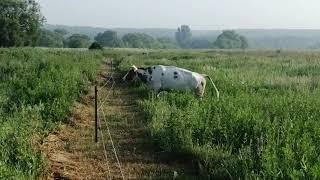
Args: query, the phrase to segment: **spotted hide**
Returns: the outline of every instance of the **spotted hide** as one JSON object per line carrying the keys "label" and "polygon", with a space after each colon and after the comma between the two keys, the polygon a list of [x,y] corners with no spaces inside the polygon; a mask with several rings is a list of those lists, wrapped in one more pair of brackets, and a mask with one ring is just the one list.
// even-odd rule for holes
{"label": "spotted hide", "polygon": [[161,91],[174,90],[190,90],[194,92],[198,97],[203,97],[206,85],[206,77],[210,80],[216,91],[217,97],[219,99],[219,92],[212,80],[208,75],[196,73],[179,67],[171,66],[156,65],[151,67],[143,68],[137,68],[136,66],[132,66],[132,67],[123,78],[123,80],[127,81],[140,80],[152,88],[154,92],[158,95]]}

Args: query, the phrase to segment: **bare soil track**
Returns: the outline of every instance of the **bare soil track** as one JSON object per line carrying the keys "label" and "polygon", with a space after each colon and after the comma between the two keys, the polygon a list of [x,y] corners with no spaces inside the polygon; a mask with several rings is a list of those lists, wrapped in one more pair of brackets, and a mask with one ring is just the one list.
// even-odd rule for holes
{"label": "bare soil track", "polygon": [[[150,140],[147,133],[145,118],[137,106],[136,101],[139,97],[138,95],[133,93],[131,89],[125,84],[115,81],[115,85],[113,91],[110,90],[111,83],[102,88],[110,75],[106,67],[104,71],[97,79],[97,83],[100,87],[98,92],[100,100],[104,99],[108,96],[102,109],[105,113],[105,118],[108,124],[101,120],[101,130],[105,144],[106,154],[104,154],[104,148],[102,144],[102,138],[99,133],[99,143],[94,143],[94,92],[92,87],[90,93],[74,104],[74,109],[69,124],[63,125],[54,132],[49,135],[43,143],[42,150],[48,161],[48,174],[41,179],[122,179],[120,169],[116,160],[108,132],[107,125],[111,134],[120,163],[124,179],[173,179],[174,174],[178,174],[177,179],[197,179],[195,169],[190,165],[190,161],[182,158],[178,158],[170,156],[162,152],[157,152]],[[103,114],[99,113],[99,117],[103,120]]]}

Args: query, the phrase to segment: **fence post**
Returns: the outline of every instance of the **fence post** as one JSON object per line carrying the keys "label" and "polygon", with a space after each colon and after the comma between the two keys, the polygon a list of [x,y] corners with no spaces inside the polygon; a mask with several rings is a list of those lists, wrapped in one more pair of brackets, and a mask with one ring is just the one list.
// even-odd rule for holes
{"label": "fence post", "polygon": [[97,97],[98,99],[97,94],[98,90],[97,89],[97,85],[95,85],[95,141],[97,144],[98,140],[98,116],[97,101],[98,100]]}

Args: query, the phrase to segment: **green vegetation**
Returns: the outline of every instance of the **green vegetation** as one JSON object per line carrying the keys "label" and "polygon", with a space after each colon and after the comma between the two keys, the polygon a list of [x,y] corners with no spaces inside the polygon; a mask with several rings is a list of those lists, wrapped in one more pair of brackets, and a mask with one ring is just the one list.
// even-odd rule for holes
{"label": "green vegetation", "polygon": [[146,114],[150,134],[155,144],[162,150],[195,158],[200,170],[204,177],[226,179],[319,179],[320,175],[320,81],[320,52],[287,52],[282,50],[281,54],[274,51],[194,51],[151,51],[147,57],[138,51],[119,51],[109,52],[109,56],[113,56],[119,60],[119,70],[124,72],[133,64],[140,66],[148,66],[156,64],[174,65],[210,75],[214,80],[221,93],[221,97],[218,101],[212,87],[209,83],[202,102],[190,93],[163,93],[160,98],[156,98],[145,86],[132,86],[146,98],[139,103]]}
{"label": "green vegetation", "polygon": [[[188,25],[184,25],[177,29],[179,30],[175,33],[176,37],[176,42],[170,38],[164,37],[159,38],[155,39],[151,36],[143,33],[130,33],[126,34],[120,39],[117,34],[117,32],[108,30],[102,33],[98,33],[95,37],[95,41],[105,47],[120,48],[122,47],[133,48],[166,49],[176,49],[179,47],[185,49],[208,49],[212,48],[227,49],[245,49],[249,47],[247,39],[243,36],[238,34],[232,30],[227,30],[222,32],[217,38],[215,42],[213,42],[203,39],[192,38],[191,30]],[[55,29],[54,31],[44,30],[41,31],[38,46],[45,47],[61,47],[82,48],[87,47],[90,40],[89,36],[78,34],[74,34],[65,40],[63,39],[67,32],[63,29]]]}
{"label": "green vegetation", "polygon": [[93,42],[88,49],[91,50],[103,50],[103,47],[97,42]]}
{"label": "green vegetation", "polygon": [[225,30],[227,31],[224,31],[218,36],[216,41],[214,42],[214,46],[221,49],[244,49],[248,48],[248,43],[245,37],[238,34],[234,31],[230,30]]}
{"label": "green vegetation", "polygon": [[159,37],[161,38],[157,38],[157,40],[160,44],[160,48],[163,49],[177,49],[178,47],[177,43],[173,40],[167,37]]}
{"label": "green vegetation", "polygon": [[[235,29],[237,33],[238,33],[246,37],[250,46],[249,48],[258,49],[300,49],[306,49],[310,48],[319,49],[320,47],[320,30],[312,29]],[[120,37],[126,34],[136,32],[144,33],[149,35],[155,38],[166,37],[172,40],[175,40],[175,35],[176,29],[158,28],[144,28],[138,29],[134,28],[113,28],[112,31],[116,31]],[[72,34],[77,33],[85,34],[93,39],[98,33],[103,32],[108,29],[104,28],[85,27],[75,26],[49,25],[48,24],[44,27],[51,30],[58,28],[63,28]],[[214,41],[221,33],[221,30],[192,30],[192,35],[193,39],[206,40]]]}
{"label": "green vegetation", "polygon": [[140,48],[147,48],[160,49],[177,48],[177,45],[171,40],[167,38],[161,38],[155,39],[152,37],[146,34],[140,33],[129,33],[125,35],[121,39],[117,36],[117,32],[108,30],[102,33],[99,33],[94,39],[99,43],[105,47],[119,47]]}
{"label": "green vegetation", "polygon": [[141,93],[144,97],[139,103],[146,115],[150,136],[155,144],[160,150],[178,154],[192,158],[199,168],[199,172],[205,177],[227,179],[318,179],[320,170],[320,113],[319,109],[320,103],[320,53],[316,51],[305,52],[271,51],[229,51],[214,50],[210,51],[178,50],[152,50],[145,57],[145,50],[107,50],[103,53],[99,51],[44,50],[27,48],[25,49],[0,49],[0,121],[1,125],[0,138],[1,149],[0,156],[0,178],[6,179],[15,178],[35,178],[45,172],[44,161],[36,144],[58,124],[66,120],[74,102],[81,94],[86,93],[89,81],[93,80],[98,70],[102,54],[117,60],[118,70],[124,72],[133,64],[140,66],[148,66],[156,64],[173,65],[208,74],[213,78],[221,93],[221,98],[217,100],[212,86],[208,83],[205,95],[202,101],[188,92],[183,93],[179,92],[162,93],[158,99],[144,85],[132,86],[137,93]]}
{"label": "green vegetation", "polygon": [[203,40],[199,39],[200,40],[193,40],[191,44],[192,49],[206,49],[211,48],[213,47],[211,42],[207,40]]}
{"label": "green vegetation", "polygon": [[0,179],[33,179],[45,172],[44,161],[39,151],[39,144],[45,135],[58,124],[67,120],[68,114],[72,108],[74,102],[77,98],[88,90],[89,81],[94,79],[99,67],[102,56],[99,52],[68,51],[44,50],[27,48],[25,49],[0,49],[0,148]]}
{"label": "green vegetation", "polygon": [[176,34],[175,32],[175,37],[177,42],[181,48],[190,48],[191,46],[191,39],[192,35],[190,27],[187,25],[180,25],[182,26],[178,28]]}
{"label": "green vegetation", "polygon": [[55,31],[53,32],[60,34],[62,36],[64,36],[68,34],[68,31],[62,28],[58,28],[53,30]]}
{"label": "green vegetation", "polygon": [[94,38],[97,42],[106,47],[122,47],[123,45],[123,44],[120,38],[118,38],[117,33],[118,32],[112,31],[106,31],[102,33],[100,33]]}
{"label": "green vegetation", "polygon": [[88,48],[88,47],[90,43],[90,38],[88,36],[80,34],[74,34],[69,37],[68,37],[66,41],[67,47],[72,48]]}
{"label": "green vegetation", "polygon": [[43,28],[40,32],[40,36],[38,41],[37,46],[44,47],[55,47],[60,48],[64,47],[64,39],[63,35],[54,31],[54,32],[44,29]]}
{"label": "green vegetation", "polygon": [[35,46],[37,41],[37,36],[41,25],[44,19],[40,12],[39,4],[34,0],[1,0],[0,3],[0,47],[25,46]]}
{"label": "green vegetation", "polygon": [[[179,48],[186,49],[208,49],[212,48],[227,49],[236,49],[238,48],[245,49],[249,47],[247,39],[243,36],[236,33],[235,31],[231,30],[223,31],[217,38],[215,42],[214,39],[209,40],[197,37],[192,37],[191,28],[187,25],[182,25],[175,33],[175,40],[166,36],[162,37],[155,38],[152,36],[145,33],[138,33],[136,32],[124,34],[121,39],[118,35],[116,31],[107,30],[102,33],[98,33],[93,39],[104,47],[119,48],[123,47],[128,48],[137,48],[160,49],[175,49]],[[42,35],[40,39],[40,46],[53,47],[57,46],[55,42],[61,42],[61,37],[66,35],[67,31],[61,28],[59,28],[54,30],[54,32],[48,31],[44,33],[44,39]],[[84,45],[80,45],[79,43],[70,45],[70,38],[75,38],[73,34],[69,39],[65,40],[65,47],[84,47]],[[78,43],[80,38],[79,39],[80,34],[77,34]],[[90,41],[89,37],[86,37],[86,41]],[[80,35],[83,37],[86,35]],[[47,43],[44,41],[47,40]]]}
{"label": "green vegetation", "polygon": [[157,48],[156,43],[156,42],[153,37],[150,36],[146,34],[138,33],[131,33],[127,34],[122,37],[122,41],[123,41],[125,47],[136,48]]}
{"label": "green vegetation", "polygon": [[225,49],[245,49],[249,47],[247,39],[243,36],[238,34],[233,30],[226,30],[221,33],[216,39],[213,43],[205,39],[202,39],[192,38],[191,28],[187,25],[182,25],[182,26],[178,28],[177,32],[175,33],[175,37],[177,42],[181,48],[185,49],[189,48],[190,49],[208,49],[212,48]]}

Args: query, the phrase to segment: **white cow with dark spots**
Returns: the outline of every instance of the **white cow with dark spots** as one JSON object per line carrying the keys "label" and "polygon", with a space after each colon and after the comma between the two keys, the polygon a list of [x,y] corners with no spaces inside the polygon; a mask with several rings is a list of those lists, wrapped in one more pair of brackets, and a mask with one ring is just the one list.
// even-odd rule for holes
{"label": "white cow with dark spots", "polygon": [[201,74],[194,72],[181,68],[173,66],[169,66],[157,65],[151,67],[145,68],[138,68],[133,65],[131,70],[129,70],[127,74],[123,77],[123,80],[130,81],[139,79],[143,82],[150,86],[158,96],[161,91],[174,90],[190,90],[194,92],[197,96],[202,97],[204,93],[206,84],[206,77],[210,80],[216,91],[217,97],[219,99],[219,92],[211,78],[205,74]]}

